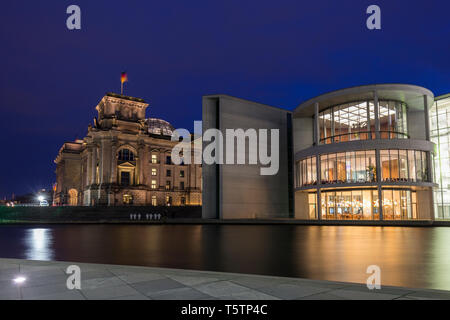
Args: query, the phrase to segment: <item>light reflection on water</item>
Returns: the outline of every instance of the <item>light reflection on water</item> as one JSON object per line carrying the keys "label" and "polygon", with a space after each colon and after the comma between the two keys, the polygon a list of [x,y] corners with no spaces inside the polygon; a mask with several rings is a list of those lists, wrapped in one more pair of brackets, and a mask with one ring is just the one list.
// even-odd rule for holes
{"label": "light reflection on water", "polygon": [[450,228],[362,227],[355,226],[225,225],[53,225],[37,228],[26,226],[0,226],[0,257],[20,258],[36,260],[52,260],[148,266],[262,274],[365,283],[367,266],[375,264],[381,267],[381,284],[421,288],[450,289]]}
{"label": "light reflection on water", "polygon": [[25,251],[25,259],[32,260],[52,260],[53,256],[52,243],[53,238],[52,234],[52,230],[47,228],[35,228],[31,229],[27,229],[25,235],[26,250]]}

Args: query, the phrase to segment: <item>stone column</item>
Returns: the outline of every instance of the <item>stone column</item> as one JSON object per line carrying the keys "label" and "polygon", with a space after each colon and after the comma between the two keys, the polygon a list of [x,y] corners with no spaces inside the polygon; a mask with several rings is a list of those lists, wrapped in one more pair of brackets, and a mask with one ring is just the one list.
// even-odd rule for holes
{"label": "stone column", "polygon": [[366,103],[367,120],[367,128],[368,134],[367,132],[368,139],[372,139],[371,127],[370,110],[370,104],[368,100]]}
{"label": "stone column", "polygon": [[316,207],[317,219],[320,220],[322,219],[321,214],[321,187],[320,189],[322,179],[321,174],[321,170],[320,155],[316,155],[316,173],[317,185],[319,186],[317,189],[317,195],[316,200],[317,202]]}
{"label": "stone column", "polygon": [[87,148],[87,157],[85,175],[86,173],[85,185],[88,186],[91,184],[92,164],[92,146],[89,145]]}
{"label": "stone column", "polygon": [[319,145],[320,141],[319,116],[319,103],[315,101],[314,106],[314,143],[315,145]]}
{"label": "stone column", "polygon": [[144,162],[144,143],[141,141],[139,141],[138,144],[138,158],[136,162],[138,169],[137,167],[138,175],[137,184],[143,184],[144,182],[144,167],[145,169]]}
{"label": "stone column", "polygon": [[104,183],[103,177],[104,175],[104,166],[105,156],[104,158],[105,144],[104,139],[102,139],[99,143],[99,151],[97,156],[98,158],[98,172],[99,178],[98,176],[99,183],[100,185]]}
{"label": "stone column", "polygon": [[380,127],[379,114],[379,110],[378,95],[377,91],[375,91],[373,92],[374,98],[374,104],[375,122],[376,139],[380,139]]}
{"label": "stone column", "polygon": [[429,112],[428,103],[428,99],[427,95],[425,95],[423,96],[424,102],[424,108],[425,126],[425,136],[427,141],[430,141],[430,127]]}
{"label": "stone column", "polygon": [[380,150],[378,149],[375,150],[376,154],[376,169],[377,189],[379,205],[378,211],[379,209],[379,220],[383,220],[383,209],[382,202],[383,204],[382,191],[382,185],[381,187],[382,179],[381,173],[382,167],[381,168]]}
{"label": "stone column", "polygon": [[95,144],[93,144],[92,153],[92,157],[91,172],[91,184],[96,184],[97,168],[97,145]]}
{"label": "stone column", "polygon": [[117,183],[117,149],[118,143],[117,145],[117,140],[113,140],[111,146],[111,169],[110,182],[113,184]]}

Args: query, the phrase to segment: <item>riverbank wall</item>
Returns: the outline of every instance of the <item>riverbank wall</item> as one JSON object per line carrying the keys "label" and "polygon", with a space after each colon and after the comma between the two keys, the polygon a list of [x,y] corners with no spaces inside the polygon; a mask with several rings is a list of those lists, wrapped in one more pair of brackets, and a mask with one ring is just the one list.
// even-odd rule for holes
{"label": "riverbank wall", "polygon": [[357,226],[392,226],[425,227],[450,226],[450,220],[437,220],[381,221],[359,220],[355,221],[349,220],[300,220],[284,218],[276,219],[202,219],[202,206],[174,206],[170,207],[162,206],[137,206],[113,207],[3,207],[0,207],[0,224],[41,224],[64,223],[97,223],[110,224],[123,223],[156,224],[219,224],[242,225],[327,225],[332,226],[336,225]]}
{"label": "riverbank wall", "polygon": [[14,207],[8,207],[4,206],[0,208],[0,223],[21,222],[46,222],[50,223],[54,222],[59,223],[84,222],[89,223],[119,222],[140,221],[161,221],[167,219],[201,219],[201,206],[153,206],[95,207],[70,206],[50,207],[22,207],[18,206]]}

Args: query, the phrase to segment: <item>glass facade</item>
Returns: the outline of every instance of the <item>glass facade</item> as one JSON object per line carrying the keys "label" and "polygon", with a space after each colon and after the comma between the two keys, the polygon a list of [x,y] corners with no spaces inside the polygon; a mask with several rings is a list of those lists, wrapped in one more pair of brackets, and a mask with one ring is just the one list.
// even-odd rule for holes
{"label": "glass facade", "polygon": [[383,220],[402,220],[417,219],[417,196],[415,191],[404,189],[382,189]]}
{"label": "glass facade", "polygon": [[335,183],[353,183],[372,182],[376,181],[376,169],[375,150],[368,150],[364,151],[356,151],[320,155],[321,182],[322,184]]}
{"label": "glass facade", "polygon": [[[375,121],[375,107],[373,101],[359,101],[335,106],[319,113],[319,122],[320,144],[326,144],[357,140],[375,139],[376,126]],[[406,104],[398,101],[379,101],[378,115],[380,126],[380,138],[385,139],[404,138],[408,138],[407,129]]]}
{"label": "glass facade", "polygon": [[[418,200],[420,194],[421,203],[430,203],[431,189],[423,186],[385,185],[394,182],[429,182],[432,177],[428,175],[427,164],[427,152],[416,150],[392,149],[379,149],[380,163],[379,175],[381,179],[381,184],[377,183],[377,177],[378,171],[376,150],[366,150],[324,154],[305,158],[296,162],[296,186],[304,189],[299,191],[298,206],[308,208],[308,212],[305,218],[316,219],[320,208],[321,220],[380,220],[379,189],[380,191],[383,220],[404,220],[419,219]],[[348,183],[360,183],[365,185],[346,187],[342,185]],[[320,189],[320,200],[318,209],[317,194]],[[422,206],[423,213],[428,210]],[[320,171],[320,180],[317,178]]]}
{"label": "glass facade", "polygon": [[[320,184],[361,183],[371,183],[377,181],[377,177],[376,154],[375,150],[358,151],[324,154],[319,156],[319,168],[316,168],[316,156],[308,157],[297,162],[296,179],[296,186],[300,187],[314,185],[318,185],[317,176],[317,170],[320,170],[321,176]],[[431,177],[428,175],[427,162],[427,153],[423,151],[411,150],[387,149],[380,151],[381,177],[381,182],[429,182]],[[450,173],[449,176],[449,185],[450,183]]]}
{"label": "glass facade", "polygon": [[387,182],[414,182],[429,181],[428,176],[426,152],[413,150],[403,150],[391,149],[389,150],[380,150],[381,176],[382,181]]}
{"label": "glass facade", "polygon": [[[377,188],[365,188],[361,189],[343,188],[344,189],[327,190],[321,190],[321,220],[379,220],[380,216],[378,192]],[[404,189],[398,188],[382,188],[383,220],[411,220],[418,219],[417,206],[417,192],[408,188]],[[315,219],[317,215],[316,212],[316,192],[308,193],[309,219]]]}
{"label": "glass facade", "polygon": [[434,158],[434,167],[436,176],[435,181],[439,186],[434,192],[435,217],[438,219],[450,219],[450,96],[441,98],[437,98],[430,111],[430,127],[431,141],[435,143],[437,147],[436,154]]}
{"label": "glass facade", "polygon": [[316,185],[317,183],[317,174],[316,161],[316,157],[309,157],[297,162],[297,176],[296,178],[297,182],[297,186]]}
{"label": "glass facade", "polygon": [[377,189],[359,189],[355,190],[351,189],[344,189],[342,190],[335,190],[327,191],[325,190],[321,192],[321,212],[323,220],[375,220],[379,219],[378,200],[378,193]]}

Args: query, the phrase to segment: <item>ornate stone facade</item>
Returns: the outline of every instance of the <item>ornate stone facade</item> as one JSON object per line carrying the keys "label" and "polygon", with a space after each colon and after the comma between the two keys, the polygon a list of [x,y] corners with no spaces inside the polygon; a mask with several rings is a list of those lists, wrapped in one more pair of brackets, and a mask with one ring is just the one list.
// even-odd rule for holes
{"label": "ornate stone facade", "polygon": [[[54,196],[54,205],[103,205],[110,206],[133,205],[201,205],[202,179],[202,169],[200,164],[188,164],[174,165],[171,161],[171,149],[178,143],[170,140],[173,128],[168,122],[158,119],[145,119],[145,112],[148,105],[144,100],[111,93],[107,93],[97,106],[98,119],[94,119],[94,126],[89,125],[87,135],[84,139],[65,143],[60,150],[55,160],[56,166],[56,182]],[[191,149],[194,150],[194,142]]]}

